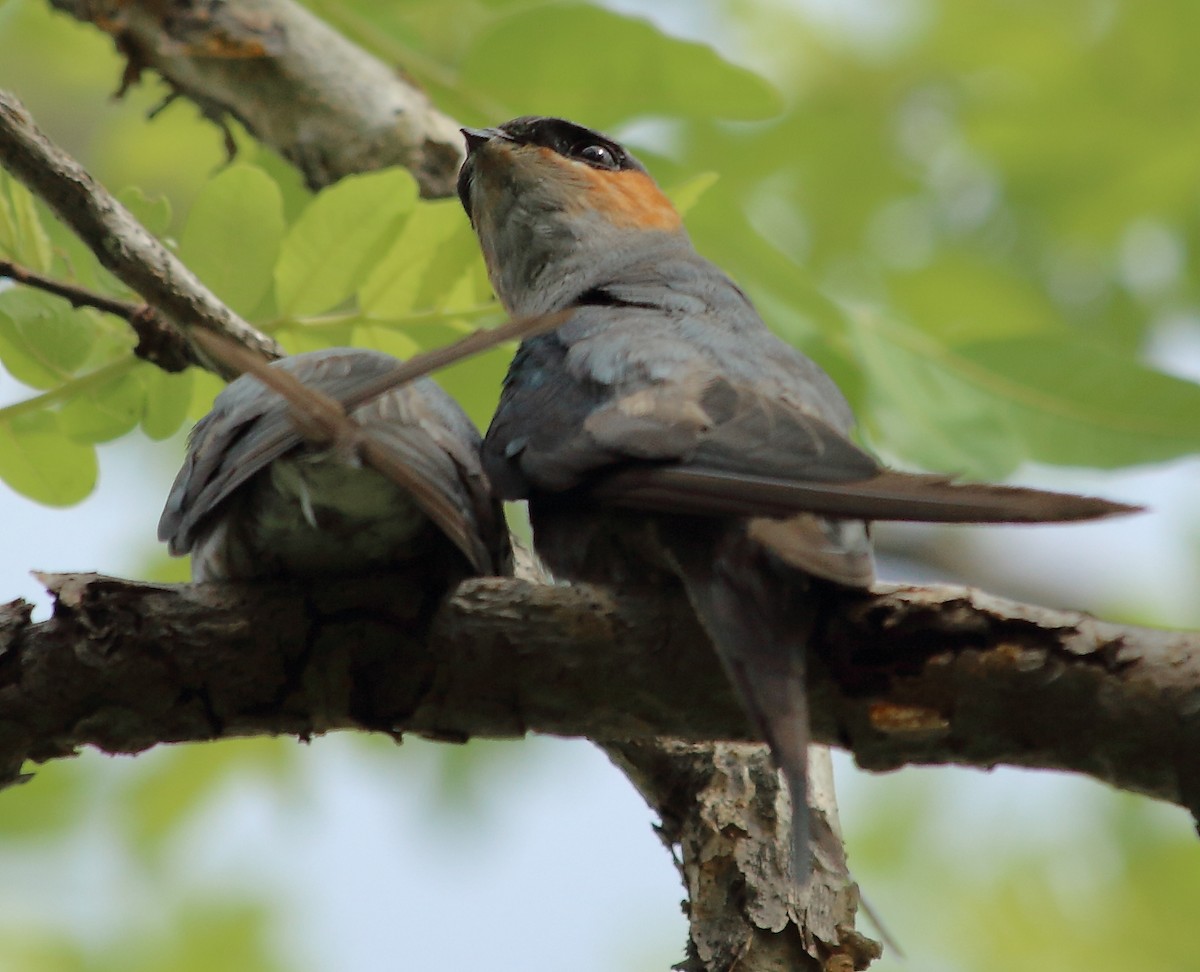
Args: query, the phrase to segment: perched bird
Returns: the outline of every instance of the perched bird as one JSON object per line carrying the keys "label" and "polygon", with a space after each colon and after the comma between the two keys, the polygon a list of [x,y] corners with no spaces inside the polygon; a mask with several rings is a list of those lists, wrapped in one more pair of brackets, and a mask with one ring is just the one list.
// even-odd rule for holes
{"label": "perched bird", "polygon": [[[499,501],[494,498],[480,464],[480,434],[456,402],[427,378],[389,390],[350,410],[360,435],[394,456],[402,485],[363,462],[353,443],[311,444],[304,439],[284,398],[247,373],[225,388],[191,434],[186,458],[170,492],[159,525],[159,538],[168,542],[171,554],[191,553],[194,580],[316,577],[391,569],[419,561],[444,586],[468,576],[511,573],[511,545]],[[381,352],[337,348],[296,355],[273,363],[309,387],[341,404],[397,366],[397,360]]]}
{"label": "perched bird", "polygon": [[952,484],[947,478],[887,471],[848,438],[854,421],[845,398],[818,365],[770,333],[745,294],[723,272],[696,252],[676,211],[635,157],[600,133],[558,118],[522,117],[490,129],[464,129],[468,152],[458,182],[459,195],[478,237],[494,290],[513,317],[570,312],[556,331],[524,340],[515,356],[483,447],[483,466],[502,499],[528,498],[535,548],[558,577],[606,583],[681,584],[744,706],[784,773],[793,803],[793,874],[801,881],[808,872],[806,771],[809,734],[804,679],[806,642],[828,585],[867,587],[874,577],[866,520],[1048,521],[1092,518],[1131,509],[1101,500],[1000,486]]}

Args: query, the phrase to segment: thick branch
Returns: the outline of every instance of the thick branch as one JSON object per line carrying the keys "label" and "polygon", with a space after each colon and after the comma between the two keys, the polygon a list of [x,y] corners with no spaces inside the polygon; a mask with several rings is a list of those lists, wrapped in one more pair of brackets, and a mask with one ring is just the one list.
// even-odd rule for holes
{"label": "thick branch", "polygon": [[717,969],[843,972],[865,968],[882,953],[879,945],[855,932],[853,923],[858,904],[858,887],[848,878],[834,795],[830,754],[826,747],[812,746],[809,755],[810,824],[815,837],[812,877],[801,894],[789,894],[790,807],[768,749],[761,744],[733,743],[696,744],[667,739],[608,742],[603,747],[661,818],[660,835],[667,847],[680,847],[679,870],[688,893],[690,930],[687,959],[680,968],[689,972]]}
{"label": "thick branch", "polygon": [[[160,742],[267,733],[307,734],[354,726],[456,739],[521,735],[529,731],[612,740],[670,736],[692,741],[749,739],[749,729],[685,603],[582,586],[566,588],[495,579],[467,582],[441,606],[426,632],[416,578],[324,584],[319,591],[228,585],[160,587],[86,575],[48,578],[59,599],[52,620],[30,625],[27,608],[17,601],[0,617],[0,774],[11,781],[25,759],[46,760],[90,744],[112,752],[136,752]],[[1200,809],[1200,646],[1198,636],[1113,625],[1083,615],[1016,604],[959,588],[901,588],[868,595],[847,592],[828,602],[814,642],[813,720],[816,739],[851,749],[866,768],[889,769],[908,763],[956,763],[987,768],[1000,763],[1080,772],[1130,790]]]}
{"label": "thick branch", "polygon": [[0,163],[42,200],[78,235],[108,270],[183,331],[193,325],[205,326],[271,358],[282,354],[277,344],[238,317],[75,161],[49,141],[13,95],[0,90]]}
{"label": "thick branch", "polygon": [[397,165],[410,169],[427,198],[451,195],[463,150],[457,124],[434,108],[425,93],[398,72],[341,36],[292,0],[240,0],[235,4],[125,3],[116,5],[85,0],[50,0],[54,6],[113,35],[120,51],[128,58],[127,82],[149,66],[218,123],[226,116],[236,117],[255,137],[282,154],[302,172],[311,188],[320,188],[350,174]]}

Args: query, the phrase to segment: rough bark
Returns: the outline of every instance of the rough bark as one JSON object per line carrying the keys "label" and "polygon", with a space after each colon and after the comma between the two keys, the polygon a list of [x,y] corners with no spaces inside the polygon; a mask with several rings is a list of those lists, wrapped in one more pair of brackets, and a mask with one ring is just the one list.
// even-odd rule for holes
{"label": "rough bark", "polygon": [[[31,623],[29,606],[17,601],[0,609],[0,781],[17,782],[28,764],[73,755],[81,745],[130,754],[163,742],[363,729],[457,741],[476,736],[511,737],[534,731],[598,740],[659,814],[664,842],[677,850],[691,928],[685,970],[864,969],[880,949],[853,929],[858,890],[847,875],[831,786],[821,784],[821,756],[815,751],[812,820],[816,838],[814,878],[797,894],[788,879],[789,810],[765,747],[755,743],[710,648],[683,599],[501,579],[471,580],[441,600],[417,572],[301,588],[279,585],[151,585],[89,575],[46,575],[57,601],[50,621]],[[961,588],[894,588],[867,594],[847,593],[824,604],[814,640],[813,717],[816,738],[848,747],[867,768],[946,762],[988,767],[1000,763],[1072,770],[1196,809],[1200,723],[1200,638],[1108,624],[1083,615],[1016,604]]]}
{"label": "rough bark", "polygon": [[[416,577],[358,579],[307,590],[270,585],[149,585],[90,575],[50,575],[45,579],[58,598],[52,619],[34,624],[21,601],[0,613],[0,774],[11,781],[24,761],[68,756],[84,744],[115,752],[137,752],[159,742],[269,733],[309,734],[344,728],[364,728],[448,739],[519,736],[530,731],[611,741],[672,737],[687,741],[747,741],[753,737],[712,653],[682,598],[662,600],[583,585],[566,587],[495,578],[466,582],[431,614]],[[1198,809],[1200,797],[1200,637],[1103,623],[1086,615],[1006,602],[968,589],[935,587],[844,594],[824,603],[813,645],[812,716],[816,740],[845,747],[867,768],[880,771],[911,763],[952,763],[989,768],[999,763],[1080,772],[1116,786]]]}
{"label": "rough bark", "polygon": [[399,164],[411,171],[426,197],[450,196],[464,151],[457,123],[436,110],[416,83],[355,45],[292,0],[240,0],[236,3],[209,4],[178,0],[138,0],[117,4],[92,0],[50,0],[53,6],[110,34],[127,61],[125,84],[149,67],[158,72],[177,94],[187,97],[219,125],[230,116],[294,164],[314,190],[348,175]]}
{"label": "rough bark", "polygon": [[810,822],[815,838],[812,877],[800,892],[791,891],[789,879],[789,801],[766,746],[742,743],[690,743],[662,738],[605,743],[604,748],[661,818],[660,835],[669,849],[680,848],[677,864],[688,895],[686,905],[690,933],[686,960],[679,968],[688,972],[706,972],[711,969],[818,970],[841,972],[864,968],[881,954],[880,945],[854,931],[853,920],[859,904],[857,887],[848,877],[832,783],[832,770],[828,748],[810,747]]}

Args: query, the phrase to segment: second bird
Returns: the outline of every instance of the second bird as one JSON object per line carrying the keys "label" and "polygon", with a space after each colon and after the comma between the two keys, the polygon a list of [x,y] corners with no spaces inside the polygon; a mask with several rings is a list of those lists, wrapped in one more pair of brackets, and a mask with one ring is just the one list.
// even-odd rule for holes
{"label": "second bird", "polygon": [[[390,570],[419,562],[434,594],[469,576],[511,573],[511,547],[500,504],[491,493],[480,465],[478,431],[455,401],[428,378],[387,390],[350,410],[360,435],[393,458],[391,478],[365,462],[354,442],[314,445],[303,438],[288,401],[247,373],[224,389],[190,436],[187,455],[168,498],[158,527],[172,554],[191,553],[194,581],[330,577]],[[302,386],[344,405],[400,364],[387,354],[363,349],[335,348],[301,354],[275,362],[271,367],[290,374]]]}
{"label": "second bird", "polygon": [[484,468],[501,498],[528,498],[536,550],[560,578],[614,584],[681,584],[745,708],[785,774],[793,805],[793,875],[803,881],[809,862],[806,795],[808,724],[804,676],[806,642],[828,585],[866,587],[874,578],[866,521],[872,519],[1025,522],[1092,518],[1130,509],[1100,500],[1006,487],[950,483],[946,478],[890,472],[849,440],[853,417],[841,392],[817,365],[771,333],[741,290],[723,272],[696,252],[675,209],[636,159],[608,137],[561,119],[524,116],[492,129],[464,130],[469,154],[459,177],[459,194],[479,239],[494,289],[510,316],[528,317],[568,310],[571,316],[556,331],[527,340],[518,348],[483,449]]}

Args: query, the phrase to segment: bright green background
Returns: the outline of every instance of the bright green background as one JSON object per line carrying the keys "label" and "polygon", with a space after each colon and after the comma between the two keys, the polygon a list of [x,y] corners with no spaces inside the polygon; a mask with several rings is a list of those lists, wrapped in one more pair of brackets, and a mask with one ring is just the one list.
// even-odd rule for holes
{"label": "bright green background", "polygon": [[[995,0],[813,5],[816,14],[773,0],[725,0],[649,7],[660,26],[586,4],[453,0],[314,2],[310,5],[355,40],[418,78],[444,110],[471,125],[525,113],[562,114],[626,137],[680,201],[699,247],[736,276],[777,330],[822,361],[854,400],[867,442],[892,461],[984,477],[1005,477],[1027,461],[1109,469],[1189,455],[1200,445],[1200,388],[1147,355],[1162,334],[1200,331],[1200,89],[1193,69],[1200,8],[1193,0]],[[351,178],[311,200],[287,165],[234,128],[240,156],[225,166],[220,134],[183,101],[146,120],[166,90],[150,77],[119,104],[108,100],[122,69],[108,39],[30,0],[0,0],[0,85],[16,91],[48,133],[85,161],[229,303],[294,350],[354,341],[406,355],[497,317],[466,221],[454,201],[421,202],[402,171]],[[981,811],[977,828],[947,773],[927,772],[852,785],[850,848],[859,878],[918,969],[1191,969],[1200,950],[1200,853],[1179,814],[1082,784],[1045,808],[1072,821],[1051,844],[988,831],[1005,823]],[[0,796],[0,859],[32,846],[61,859],[100,809],[121,819],[112,850],[126,858],[130,900],[154,896],[153,920],[133,905],[106,937],[36,914],[9,928],[0,909],[0,970],[299,968],[270,938],[282,905],[271,898],[174,884],[180,844],[216,790],[248,774],[287,794],[299,786],[306,754],[284,740],[161,752],[117,774],[99,757],[45,768],[30,786]],[[207,376],[165,376],[132,358],[124,324],[26,291],[0,292],[0,364],[31,391],[0,412],[0,479],[40,503],[72,505],[94,488],[98,446],[132,432],[163,440],[204,411],[218,385]],[[121,289],[17,187],[0,178],[0,254],[117,294]],[[482,424],[494,404],[507,350],[459,366],[443,380]],[[664,968],[680,931],[633,927],[612,961]],[[474,746],[430,755],[453,806],[491,748]],[[364,743],[359,758],[387,773],[403,773],[407,756]],[[183,577],[145,543],[148,575]],[[541,760],[532,746],[504,749],[506,761]]]}

